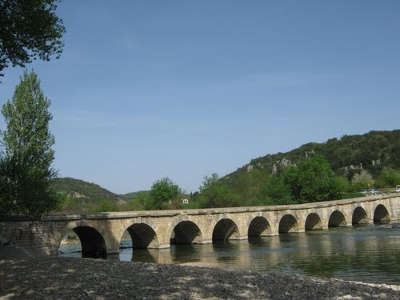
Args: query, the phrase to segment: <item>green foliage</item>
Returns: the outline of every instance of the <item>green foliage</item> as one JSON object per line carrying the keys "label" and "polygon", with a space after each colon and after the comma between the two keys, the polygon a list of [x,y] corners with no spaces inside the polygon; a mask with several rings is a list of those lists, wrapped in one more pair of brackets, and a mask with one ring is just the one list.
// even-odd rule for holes
{"label": "green foliage", "polygon": [[[268,198],[266,185],[269,179],[284,172],[289,166],[298,165],[300,161],[319,154],[327,160],[335,174],[341,178],[352,179],[354,175],[366,170],[375,178],[379,175],[384,168],[391,168],[395,170],[400,170],[400,130],[394,130],[392,131],[372,131],[363,135],[346,135],[339,139],[335,138],[331,139],[324,143],[309,143],[291,151],[284,153],[280,153],[269,155],[254,159],[248,164],[232,173],[220,179],[229,189],[239,196],[244,205],[276,204],[274,198]],[[352,186],[350,182],[339,179],[338,183],[343,197],[354,196],[358,194],[353,191],[359,191],[360,187]],[[351,191],[353,194],[346,194]],[[379,180],[376,184],[380,184]]]}
{"label": "green foliage", "polygon": [[67,214],[71,214],[82,213],[80,214],[103,212],[119,211],[126,207],[117,204],[119,203],[110,199],[106,199],[95,201],[88,201],[84,199],[80,198],[73,198],[59,192],[56,196],[59,202],[58,212],[62,212]]}
{"label": "green foliage", "polygon": [[9,0],[1,0],[0,5],[0,76],[2,76],[2,71],[11,64],[13,66],[23,66],[35,59],[39,58],[47,61],[54,55],[58,58],[63,49],[63,43],[61,39],[65,31],[62,21],[55,14],[58,0],[41,0],[31,1]]}
{"label": "green foliage", "polygon": [[12,157],[5,156],[0,159],[0,216],[21,215],[35,218],[39,217],[43,214],[47,213],[57,207],[57,199],[54,194],[48,192],[49,180],[53,175],[50,170],[34,168]]}
{"label": "green foliage", "polygon": [[51,190],[56,193],[62,204],[61,204],[56,213],[92,213],[104,211],[128,211],[135,210],[156,209],[152,206],[152,202],[149,191],[142,191],[120,195],[115,194],[107,190],[96,184],[72,178],[55,178],[51,184]]}
{"label": "green foliage", "polygon": [[396,185],[400,185],[400,171],[397,171],[391,168],[384,168],[379,176],[376,181],[376,185],[379,187],[395,187]]}
{"label": "green foliage", "polygon": [[150,192],[148,191],[139,191],[141,192],[131,193],[130,193],[129,197],[135,196],[128,202],[127,209],[128,210],[145,210],[146,206],[148,207],[149,203],[151,203]]}
{"label": "green foliage", "polygon": [[313,157],[305,159],[299,162],[298,166],[291,166],[283,172],[283,180],[289,187],[292,196],[296,203],[316,202],[336,199],[340,199],[341,197],[339,182],[336,178],[328,162],[320,156],[313,156]]}
{"label": "green foliage", "polygon": [[54,213],[74,214],[79,213],[83,214],[109,211],[134,210],[127,201],[120,199],[123,197],[112,193],[96,184],[91,183],[76,179],[70,178],[55,178],[51,183],[51,191],[57,195],[57,198],[60,204]]}
{"label": "green foliage", "polygon": [[275,175],[270,178],[263,187],[260,191],[258,198],[262,201],[259,202],[260,205],[272,205],[289,204],[293,204],[293,199],[290,188],[284,181],[282,176]]}
{"label": "green foliage", "polygon": [[75,213],[86,212],[88,211],[83,211],[83,207],[81,202],[79,199],[70,197],[62,193],[56,193],[56,195],[59,205],[57,208],[59,211],[63,211],[65,213]]}
{"label": "green foliage", "polygon": [[150,201],[145,203],[145,209],[164,209],[168,207],[168,205],[178,201],[178,197],[182,192],[178,185],[174,184],[171,179],[166,177],[159,180],[154,183],[153,184],[150,191]]}
{"label": "green foliage", "polygon": [[107,200],[105,199],[97,202],[96,205],[91,207],[90,212],[95,212],[93,213],[100,212],[113,212],[121,210],[117,203],[111,200]]}
{"label": "green foliage", "polygon": [[125,200],[131,200],[135,199],[139,196],[149,192],[150,191],[138,191],[136,192],[132,192],[120,195],[118,196],[121,198]]}
{"label": "green foliage", "polygon": [[49,129],[49,123],[52,117],[49,111],[50,101],[45,98],[40,88],[40,84],[37,75],[33,72],[29,73],[25,72],[19,84],[16,88],[12,100],[7,101],[2,108],[2,113],[5,119],[6,130],[2,132],[2,143],[4,147],[4,153],[1,159],[0,176],[0,197],[2,210],[0,214],[5,215],[22,215],[37,218],[53,209],[57,206],[57,199],[49,190],[50,181],[55,177],[55,172],[51,167],[54,156],[53,146],[54,138]]}
{"label": "green foliage", "polygon": [[352,182],[353,188],[354,190],[358,190],[370,188],[374,185],[374,180],[372,176],[368,171],[364,170],[363,170],[359,173],[357,173],[353,175]]}
{"label": "green foliage", "polygon": [[15,90],[12,100],[8,100],[2,107],[2,113],[5,119],[7,128],[2,134],[3,144],[5,148],[5,155],[13,158],[28,165],[32,168],[43,169],[48,169],[54,159],[54,150],[51,149],[54,144],[54,137],[49,130],[49,123],[52,119],[52,115],[48,110],[50,106],[50,101],[44,97],[43,92],[41,91],[39,79],[35,73],[24,72],[21,81]]}
{"label": "green foliage", "polygon": [[316,156],[302,160],[296,165],[291,165],[277,174],[272,176],[263,186],[258,195],[259,201],[258,205],[274,205],[291,204],[321,201],[336,199],[340,199],[349,188],[349,184],[347,179],[343,177],[337,177],[330,167],[328,162],[320,156]]}
{"label": "green foliage", "polygon": [[200,193],[198,197],[196,197],[197,206],[200,208],[221,207],[232,207],[241,205],[240,198],[236,194],[232,192],[227,185],[222,182],[218,180],[218,175],[214,173],[209,177],[205,177],[202,185],[200,188]]}
{"label": "green foliage", "polygon": [[365,195],[359,192],[356,192],[346,191],[342,193],[343,197],[341,198],[345,199],[349,199],[353,198],[364,197]]}
{"label": "green foliage", "polygon": [[[299,161],[297,165],[291,165],[272,176],[263,176],[261,170],[245,170],[249,173],[253,172],[254,176],[247,176],[246,180],[242,179],[238,181],[241,184],[234,186],[230,185],[231,181],[218,178],[217,174],[213,174],[209,177],[205,177],[199,193],[196,197],[195,202],[198,208],[215,207],[242,206],[259,205],[276,205],[323,201],[335,199],[341,199],[348,192],[350,185],[347,178],[335,175],[326,159],[316,155]],[[243,192],[241,193],[237,186],[241,186]],[[242,173],[238,178],[245,177]],[[242,197],[245,193],[249,197]],[[245,186],[252,184],[254,186]]]}
{"label": "green foliage", "polygon": [[203,180],[203,182],[199,189],[201,193],[211,188],[217,184],[219,179],[219,177],[217,173],[214,173],[210,175],[212,176],[205,176]]}
{"label": "green foliage", "polygon": [[347,192],[351,190],[351,184],[347,178],[343,176],[336,176],[335,179],[336,182],[335,183],[340,191]]}

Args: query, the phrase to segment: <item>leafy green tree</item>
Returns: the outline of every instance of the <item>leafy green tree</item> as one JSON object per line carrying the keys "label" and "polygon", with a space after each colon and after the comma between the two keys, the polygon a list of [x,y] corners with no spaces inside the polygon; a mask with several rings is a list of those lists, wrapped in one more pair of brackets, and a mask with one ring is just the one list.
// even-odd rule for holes
{"label": "leafy green tree", "polygon": [[259,204],[271,205],[292,204],[293,200],[291,193],[290,187],[286,184],[281,176],[273,175],[267,182],[261,190],[259,196],[261,200]]}
{"label": "leafy green tree", "polygon": [[218,182],[219,178],[218,174],[216,173],[214,173],[209,176],[205,176],[203,180],[203,182],[199,189],[201,193],[208,189],[215,185]]}
{"label": "leafy green tree", "polygon": [[59,0],[0,0],[0,76],[3,76],[2,71],[11,64],[13,66],[24,66],[37,58],[48,61],[54,55],[58,58],[63,49],[63,43],[61,39],[65,31],[62,20],[55,15],[55,11]]}
{"label": "leafy green tree", "polygon": [[4,151],[0,166],[0,197],[4,207],[12,210],[2,211],[3,214],[14,214],[37,217],[55,208],[57,204],[57,199],[49,190],[50,181],[55,177],[55,172],[51,165],[54,159],[54,151],[52,147],[54,143],[54,137],[49,130],[49,123],[53,115],[48,111],[51,102],[43,95],[37,75],[33,72],[29,73],[25,72],[15,90],[12,100],[8,100],[2,107],[2,113],[5,119],[6,130],[2,131],[2,144]]}
{"label": "leafy green tree", "polygon": [[303,160],[296,166],[289,166],[283,173],[283,181],[288,185],[294,200],[298,203],[314,202],[323,201],[341,198],[341,194],[340,187],[334,173],[331,168],[327,160],[320,156],[314,156]]}
{"label": "leafy green tree", "polygon": [[351,189],[351,185],[349,181],[346,177],[342,176],[336,176],[335,181],[335,183],[339,191],[343,192],[341,193],[346,193],[350,191]]}
{"label": "leafy green tree", "polygon": [[153,184],[150,191],[150,195],[151,201],[146,205],[146,209],[162,209],[167,208],[168,204],[169,204],[173,201],[177,201],[178,196],[181,194],[181,190],[178,185],[177,185],[170,179],[167,177],[159,180],[154,183]]}
{"label": "leafy green tree", "polygon": [[228,207],[243,205],[240,201],[239,196],[233,192],[226,184],[219,180],[219,176],[215,173],[210,176],[206,176],[200,189],[200,194],[198,197],[199,204],[198,204],[200,208]]}

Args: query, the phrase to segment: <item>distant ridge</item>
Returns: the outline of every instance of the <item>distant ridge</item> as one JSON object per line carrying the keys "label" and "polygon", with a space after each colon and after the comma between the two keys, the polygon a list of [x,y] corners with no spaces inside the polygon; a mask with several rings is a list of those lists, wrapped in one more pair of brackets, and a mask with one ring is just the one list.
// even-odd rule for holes
{"label": "distant ridge", "polygon": [[288,152],[282,153],[270,154],[257,158],[253,159],[247,164],[220,179],[232,186],[246,186],[246,177],[249,177],[253,170],[257,170],[266,175],[271,175],[278,172],[290,164],[295,164],[299,161],[307,157],[317,154],[324,156],[329,162],[333,170],[339,175],[350,177],[355,173],[365,170],[369,171],[372,175],[376,176],[384,167],[388,167],[400,170],[400,130],[394,130],[390,131],[371,131],[365,134],[359,135],[345,135],[340,138],[332,138],[323,143],[308,143]]}
{"label": "distant ridge", "polygon": [[122,195],[115,194],[97,184],[88,182],[82,180],[69,177],[65,177],[63,178],[57,178],[52,182],[51,189],[57,193],[61,193],[71,198],[76,198],[86,202],[98,201],[103,200],[112,200],[116,202],[124,202],[135,198],[137,192],[130,193]]}

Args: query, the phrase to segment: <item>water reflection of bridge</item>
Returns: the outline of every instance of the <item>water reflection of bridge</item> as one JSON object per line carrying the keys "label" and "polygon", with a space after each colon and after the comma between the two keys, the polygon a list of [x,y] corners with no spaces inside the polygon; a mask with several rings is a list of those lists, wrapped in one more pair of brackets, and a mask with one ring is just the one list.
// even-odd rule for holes
{"label": "water reflection of bridge", "polygon": [[263,272],[269,270],[275,271],[280,270],[286,272],[303,272],[309,275],[326,277],[341,276],[353,278],[358,275],[372,278],[383,272],[383,278],[397,277],[399,270],[398,264],[399,230],[389,224],[376,226],[372,225],[359,225],[352,229],[348,227],[333,228],[329,230],[309,231],[301,233],[283,234],[274,236],[251,238],[247,241],[243,240],[236,240],[203,245],[186,245],[172,246],[168,249],[125,249],[120,252],[119,259],[123,261],[133,261],[159,263],[172,263],[240,269],[249,269]]}
{"label": "water reflection of bridge", "polygon": [[102,213],[86,215],[52,216],[46,218],[39,222],[31,222],[20,220],[0,221],[0,235],[33,252],[53,255],[57,253],[61,241],[69,230],[73,230],[79,238],[82,246],[82,255],[88,257],[104,257],[111,254],[118,254],[120,244],[123,234],[127,231],[132,241],[133,248],[167,248],[172,244],[201,244],[232,239],[246,239],[259,236],[267,236],[293,232],[301,232],[340,226],[350,226],[354,224],[385,223],[400,220],[400,198],[398,194],[377,197],[370,197],[286,206],[245,207],[190,210]]}

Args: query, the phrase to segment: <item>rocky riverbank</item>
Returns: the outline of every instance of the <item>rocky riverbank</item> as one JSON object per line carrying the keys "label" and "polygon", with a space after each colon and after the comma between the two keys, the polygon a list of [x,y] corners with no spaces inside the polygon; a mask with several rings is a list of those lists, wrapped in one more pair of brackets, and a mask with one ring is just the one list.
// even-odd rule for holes
{"label": "rocky riverbank", "polygon": [[172,265],[165,265],[84,259],[46,257],[48,258],[13,259],[0,260],[0,299],[129,299],[400,299],[400,287],[395,286],[373,285],[335,280],[323,280],[301,276],[291,276],[275,273],[262,274],[254,272],[223,270],[214,268]]}

